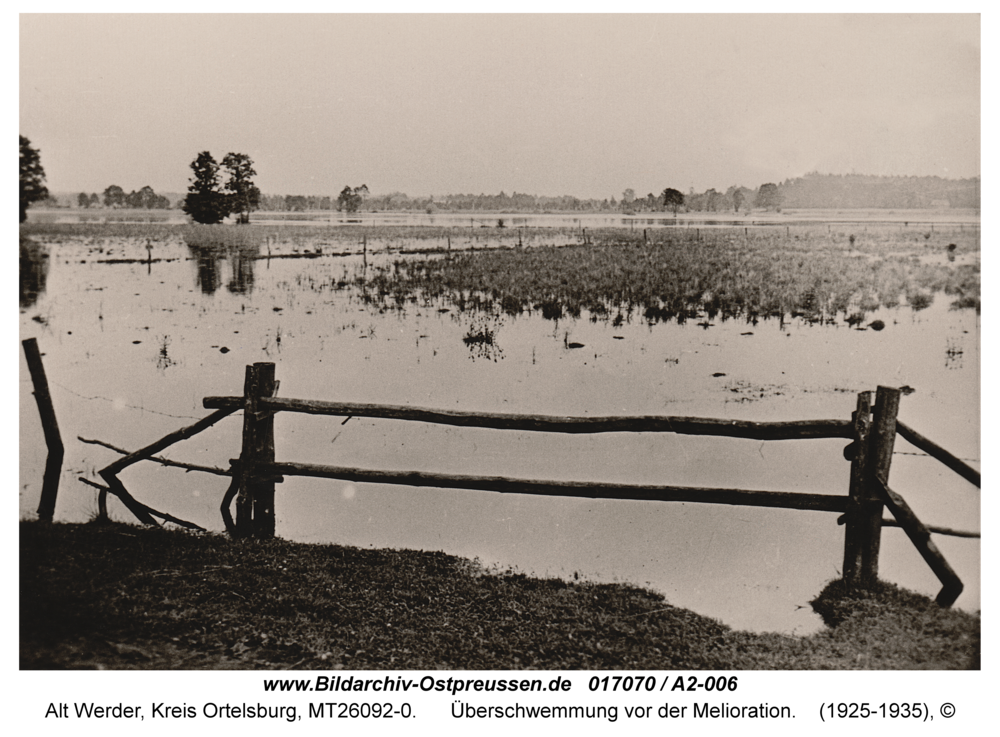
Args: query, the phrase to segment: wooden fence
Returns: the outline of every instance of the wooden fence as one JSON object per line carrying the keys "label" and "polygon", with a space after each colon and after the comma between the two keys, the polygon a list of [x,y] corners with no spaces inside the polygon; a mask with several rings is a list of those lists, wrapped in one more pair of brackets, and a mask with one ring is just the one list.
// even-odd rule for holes
{"label": "wooden fence", "polygon": [[[834,512],[839,513],[838,523],[845,525],[843,578],[852,586],[867,587],[877,579],[882,526],[901,526],[943,585],[936,601],[943,607],[952,605],[964,586],[933,542],[931,533],[972,537],[979,534],[924,525],[888,482],[895,438],[897,434],[979,487],[980,473],[917,432],[897,421],[900,390],[878,386],[873,408],[870,392],[860,392],[852,419],[785,422],[763,422],[660,416],[590,418],[460,412],[400,406],[278,398],[274,363],[247,365],[243,396],[205,397],[203,407],[217,410],[205,418],[119,460],[99,472],[112,491],[143,521],[153,525],[155,516],[192,527],[196,526],[142,505],[130,495],[116,475],[126,467],[144,458],[165,462],[153,455],[173,443],[196,434],[236,411],[243,409],[243,434],[240,458],[231,460],[229,470],[172,462],[168,464],[233,477],[220,508],[228,532],[235,537],[273,537],[275,530],[274,502],[275,486],[286,476],[307,476],[360,482],[570,497],[739,505]],[[739,489],[558,481],[417,472],[392,472],[348,467],[275,461],[273,416],[280,411],[343,417],[369,417],[470,427],[578,434],[617,432],[659,432],[768,440],[839,438],[850,440],[843,454],[852,463],[848,495]],[[888,508],[893,519],[883,520],[883,508]],[[236,520],[229,509],[236,498]]]}

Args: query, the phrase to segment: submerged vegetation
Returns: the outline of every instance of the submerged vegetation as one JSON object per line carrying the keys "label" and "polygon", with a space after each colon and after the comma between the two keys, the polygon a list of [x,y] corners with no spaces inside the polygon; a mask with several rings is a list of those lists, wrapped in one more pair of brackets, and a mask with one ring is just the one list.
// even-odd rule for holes
{"label": "submerged vegetation", "polygon": [[829,628],[805,637],[735,631],[718,621],[669,604],[657,593],[627,585],[531,578],[521,573],[486,571],[473,562],[437,552],[374,550],[283,541],[233,541],[223,536],[108,524],[69,524],[20,523],[20,667],[30,669],[134,668],[153,669],[424,669],[428,668],[501,669],[961,669],[979,667],[980,616],[939,607],[931,600],[884,583],[868,593],[847,594],[831,583],[812,604]]}
{"label": "submerged vegetation", "polygon": [[[620,321],[638,316],[649,322],[741,319],[753,323],[765,318],[801,317],[813,323],[841,320],[859,326],[869,311],[906,304],[916,311],[928,307],[937,291],[953,296],[953,308],[980,308],[980,273],[978,261],[959,265],[948,261],[921,236],[907,242],[898,231],[890,237],[859,238],[823,233],[792,237],[785,229],[749,232],[742,229],[691,230],[656,232],[654,238],[616,231],[594,234],[594,244],[557,247],[494,249],[463,253],[447,258],[402,259],[355,275],[353,284],[365,286],[367,299],[384,307],[404,305],[408,302],[444,300],[460,308],[498,314],[540,313],[545,319],[578,318],[586,311],[590,319]],[[975,247],[970,233],[961,247],[966,252]]]}

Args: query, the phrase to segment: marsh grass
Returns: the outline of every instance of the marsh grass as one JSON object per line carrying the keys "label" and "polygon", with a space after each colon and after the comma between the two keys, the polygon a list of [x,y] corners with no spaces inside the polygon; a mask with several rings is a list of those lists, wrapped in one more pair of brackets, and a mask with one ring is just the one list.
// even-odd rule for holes
{"label": "marsh grass", "polygon": [[[592,244],[467,252],[448,258],[433,257],[402,259],[366,270],[363,279],[370,300],[386,308],[411,302],[441,300],[459,308],[514,315],[535,312],[550,320],[580,316],[585,310],[593,321],[637,316],[650,323],[701,319],[746,320],[801,318],[814,323],[845,321],[858,314],[858,326],[869,312],[906,303],[916,311],[927,307],[936,292],[954,296],[953,308],[980,308],[979,260],[972,264],[936,263],[937,247],[919,239],[911,242],[900,233],[849,240],[840,234],[816,232],[791,237],[781,232],[720,229],[698,232],[688,229],[655,233],[651,240],[618,229],[592,232]],[[965,252],[976,248],[972,233],[950,235],[963,241]]]}
{"label": "marsh grass", "polygon": [[116,524],[47,524],[25,521],[20,524],[20,668],[25,669],[139,668],[144,669],[527,669],[958,669],[979,667],[980,616],[940,608],[927,598],[884,584],[872,592],[851,594],[831,583],[812,604],[831,626],[808,637],[737,632],[713,619],[669,605],[660,594],[627,585],[533,578],[517,572],[486,570],[474,562],[437,552],[359,549],[334,545],[307,545],[280,540],[236,541],[220,536]]}

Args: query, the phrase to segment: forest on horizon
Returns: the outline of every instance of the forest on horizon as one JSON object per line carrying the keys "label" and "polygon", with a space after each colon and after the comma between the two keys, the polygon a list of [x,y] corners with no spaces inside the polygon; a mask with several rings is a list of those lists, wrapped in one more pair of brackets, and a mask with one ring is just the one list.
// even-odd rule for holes
{"label": "forest on horizon", "polygon": [[[697,193],[692,189],[685,193],[681,212],[735,212],[752,209],[877,209],[980,208],[981,178],[947,179],[935,176],[886,176],[855,174],[839,175],[814,172],[778,183],[765,183],[754,189],[735,185],[722,192],[712,189]],[[365,184],[354,188],[365,193],[355,209],[368,212],[391,211],[447,212],[462,211],[495,212],[608,212],[645,213],[671,210],[662,197],[671,183],[666,182],[663,192],[642,194],[628,188],[618,196],[601,199],[578,198],[570,195],[544,196],[521,193],[432,195],[412,197],[404,193],[369,194]],[[287,195],[262,194],[259,209],[263,211],[326,211],[343,209],[344,201],[335,195]],[[100,209],[127,206],[128,196],[108,198],[108,192],[124,193],[117,184],[111,184],[103,193],[52,194],[44,204],[50,207],[95,208]],[[186,194],[169,193],[143,199],[142,207],[153,209],[179,208]]]}

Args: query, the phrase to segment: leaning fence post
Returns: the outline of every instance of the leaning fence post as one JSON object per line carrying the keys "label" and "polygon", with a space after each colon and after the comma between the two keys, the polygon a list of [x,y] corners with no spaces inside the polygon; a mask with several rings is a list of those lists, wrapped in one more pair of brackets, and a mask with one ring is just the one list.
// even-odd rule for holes
{"label": "leaning fence post", "polygon": [[870,586],[877,581],[882,519],[884,506],[879,486],[888,481],[896,433],[896,419],[899,407],[900,391],[894,388],[879,386],[877,390],[870,437],[870,443],[864,488],[864,509],[859,516],[863,529],[864,547],[862,551],[862,569],[859,582],[864,586]]}
{"label": "leaning fence post", "polygon": [[863,551],[866,547],[863,536],[863,527],[861,523],[868,456],[869,437],[871,424],[870,409],[871,393],[867,391],[858,394],[856,409],[852,417],[853,427],[853,442],[844,451],[851,461],[850,485],[849,490],[850,506],[846,515],[843,572],[843,580],[850,586],[857,586],[863,565]]}
{"label": "leaning fence post", "polygon": [[34,389],[34,394],[39,411],[48,453],[43,479],[43,483],[40,501],[37,513],[40,520],[49,521],[53,519],[64,452],[64,448],[59,431],[40,352],[35,337],[21,341]]}

